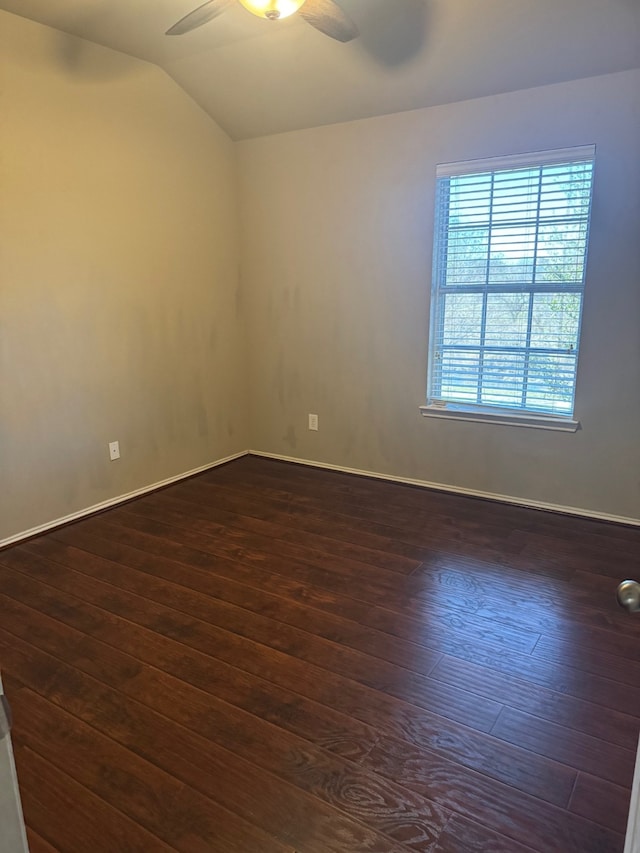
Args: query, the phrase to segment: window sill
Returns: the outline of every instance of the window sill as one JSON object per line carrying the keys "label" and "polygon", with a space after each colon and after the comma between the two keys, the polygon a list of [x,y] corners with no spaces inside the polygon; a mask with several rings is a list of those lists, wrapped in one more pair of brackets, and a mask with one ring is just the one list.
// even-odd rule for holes
{"label": "window sill", "polygon": [[517,426],[566,432],[576,432],[580,427],[580,422],[571,418],[540,414],[522,413],[511,410],[498,410],[488,411],[479,407],[456,405],[452,404],[442,405],[429,404],[420,406],[420,411],[423,416],[456,420]]}

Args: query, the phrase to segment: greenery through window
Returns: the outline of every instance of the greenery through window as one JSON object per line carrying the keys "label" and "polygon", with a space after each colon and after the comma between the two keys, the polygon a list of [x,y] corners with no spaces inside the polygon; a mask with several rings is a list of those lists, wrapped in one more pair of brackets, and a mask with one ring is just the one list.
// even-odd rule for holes
{"label": "greenery through window", "polygon": [[591,200],[594,148],[586,148],[439,167],[438,173],[428,392],[428,404],[437,406],[496,408],[571,417],[573,413]]}

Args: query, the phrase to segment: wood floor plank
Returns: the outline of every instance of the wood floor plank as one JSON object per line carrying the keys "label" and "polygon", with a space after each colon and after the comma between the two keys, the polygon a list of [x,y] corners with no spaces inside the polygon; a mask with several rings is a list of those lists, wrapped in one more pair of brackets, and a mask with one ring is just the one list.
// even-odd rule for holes
{"label": "wood floor plank", "polygon": [[150,832],[184,853],[212,853],[294,853],[293,846],[281,844],[264,832],[247,823],[123,747],[73,716],[29,690],[19,690],[12,697],[14,712],[16,742],[29,748],[58,768],[62,767],[76,781]]}
{"label": "wood floor plank", "polygon": [[479,561],[453,559],[445,554],[440,560],[421,565],[412,576],[416,586],[410,591],[421,599],[429,597],[437,599],[441,607],[464,608],[465,612],[511,628],[543,633],[558,644],[558,638],[565,638],[571,645],[576,640],[594,640],[594,631],[599,639],[613,643],[617,637],[629,638],[629,642],[640,642],[640,629],[615,602],[615,586],[609,579],[609,587],[605,594],[593,594],[579,587],[570,579],[550,579],[546,576],[523,571],[512,564],[508,566]]}
{"label": "wood floor plank", "polygon": [[517,675],[504,673],[453,657],[446,657],[433,673],[434,677],[460,687],[466,685],[468,690],[482,697],[491,697],[507,706],[598,738],[607,743],[612,743],[627,749],[635,750],[640,724],[638,716],[619,712],[615,709],[575,698],[524,680]]}
{"label": "wood floor plank", "polygon": [[[438,718],[422,728],[419,739],[415,736],[409,744],[409,750],[421,749],[427,767],[432,755],[452,760],[466,769],[475,771],[552,804],[564,807],[568,805],[577,774],[576,770],[548,757],[528,754],[516,745],[443,721]],[[404,752],[406,746],[402,739],[381,735],[375,746],[392,754]]]}
{"label": "wood floor plank", "polygon": [[[301,787],[285,781],[194,730],[181,725],[20,641],[14,650],[0,628],[0,646],[12,674],[19,673],[26,686],[33,689],[40,683],[39,674],[46,668],[53,674],[49,684],[38,688],[46,699],[78,718],[246,821],[264,829],[285,846],[291,844],[310,853],[342,853],[346,845],[352,851],[398,851],[393,836],[399,836],[410,850],[427,851],[448,819],[449,813],[404,790],[399,797],[393,785],[345,764],[323,759],[323,755],[269,730],[269,748],[291,767],[289,776],[307,783]],[[252,729],[241,734],[259,748],[264,741],[264,726],[254,716]],[[303,777],[314,774],[312,786]]]}
{"label": "wood floor plank", "polygon": [[[63,853],[77,853],[80,849],[99,853],[111,853],[115,850],[133,853],[170,853],[173,848],[142,828],[137,822],[111,806],[17,740],[15,746],[15,758],[25,805],[25,821],[41,835],[36,838],[29,834],[30,853],[57,850]],[[56,838],[56,848],[51,847],[41,836]]]}
{"label": "wood floor plank", "polygon": [[[63,848],[59,847],[55,848],[51,845],[35,831],[31,826],[27,826],[26,831],[29,853],[62,853],[66,853]],[[65,831],[70,829],[73,834],[75,831],[72,823],[66,821]],[[75,839],[77,844],[77,835],[73,835]]]}
{"label": "wood floor plank", "polygon": [[[618,567],[637,563],[637,551],[634,539],[616,538],[614,551],[611,543],[601,535],[585,531],[578,537],[567,537],[566,533],[537,528],[533,528],[515,531],[513,538],[514,544],[518,543],[522,549],[533,553],[550,554],[570,560],[575,566],[589,567],[601,574],[612,574],[615,578]],[[621,526],[615,530],[625,530]],[[616,555],[612,561],[612,553]]]}
{"label": "wood floor plank", "polygon": [[635,757],[635,750],[622,748],[564,726],[560,726],[532,715],[505,706],[501,712],[491,733],[496,737],[532,751],[537,755],[543,754],[562,762],[579,770],[598,775],[605,780],[630,788],[633,776]]}
{"label": "wood floor plank", "polygon": [[[456,653],[457,657],[486,669],[513,676],[533,684],[598,705],[599,704],[630,715],[635,715],[640,707],[640,687],[635,686],[566,666],[556,660],[546,660],[510,652],[506,650],[499,654],[491,653],[487,654],[485,649],[477,646],[470,646],[461,649]],[[447,661],[442,659],[430,673],[435,678],[440,678],[447,668]]]}
{"label": "wood floor plank", "polygon": [[439,837],[431,853],[462,853],[468,851],[475,853],[532,853],[534,848],[524,845],[491,830],[455,813]]}
{"label": "wood floor plank", "polygon": [[[612,576],[609,574],[603,574],[592,571],[583,566],[574,571],[572,579],[577,589],[584,595],[589,595],[595,601],[613,603],[615,596],[616,580],[612,581]],[[621,572],[616,578],[623,577]],[[633,574],[625,577],[633,577]],[[636,630],[640,631],[637,627]]]}
{"label": "wood floor plank", "polygon": [[400,753],[397,748],[390,752],[385,744],[379,743],[367,756],[364,763],[376,772],[398,780],[401,784],[472,820],[480,822],[496,832],[521,843],[549,853],[602,853],[606,851],[622,851],[623,836],[585,819],[578,819],[572,814],[493,780],[479,773],[462,768],[456,763],[431,755],[426,761],[424,752],[407,746]]}
{"label": "wood floor plank", "polygon": [[533,651],[533,657],[554,661],[561,657],[564,665],[580,669],[587,672],[616,680],[636,686],[640,686],[640,639],[615,630],[600,631],[592,629],[575,632],[572,637],[567,639],[543,635]]}
{"label": "wood floor plank", "polygon": [[623,788],[592,775],[580,773],[578,777],[569,808],[572,813],[582,816],[603,826],[611,829],[623,835],[626,829],[630,796],[630,788]]}

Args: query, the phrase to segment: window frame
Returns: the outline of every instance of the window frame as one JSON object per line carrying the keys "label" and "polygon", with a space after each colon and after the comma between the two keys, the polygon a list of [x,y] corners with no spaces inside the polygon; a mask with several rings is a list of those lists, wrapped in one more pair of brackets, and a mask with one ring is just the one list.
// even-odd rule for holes
{"label": "window frame", "polygon": [[[427,373],[427,402],[419,408],[424,416],[478,422],[488,422],[573,432],[580,428],[580,423],[575,417],[578,365],[591,220],[595,165],[596,145],[583,145],[578,147],[558,149],[484,159],[442,164],[436,168],[435,213]],[[576,339],[576,358],[573,382],[572,410],[566,414],[548,412],[533,408],[504,406],[499,404],[450,401],[433,395],[434,379],[434,365],[439,331],[438,324],[444,321],[444,309],[440,309],[440,300],[448,292],[441,280],[447,269],[441,258],[446,258],[446,247],[450,230],[449,207],[444,214],[440,204],[441,182],[454,177],[490,173],[493,181],[496,172],[591,161],[592,167],[587,213],[584,258],[581,283],[568,284],[561,288],[541,285],[532,280],[529,284],[497,286],[495,291],[487,290],[487,285],[460,285],[459,292],[530,293],[530,314],[534,292],[560,293],[578,292],[581,296]],[[532,355],[533,347],[528,346],[514,348],[527,359]],[[539,207],[536,217],[532,222],[536,229],[536,252],[539,221]],[[483,315],[480,332],[486,334],[486,316]],[[491,217],[488,234],[491,239]],[[490,213],[494,207],[492,195]],[[479,344],[481,353],[484,345]]]}

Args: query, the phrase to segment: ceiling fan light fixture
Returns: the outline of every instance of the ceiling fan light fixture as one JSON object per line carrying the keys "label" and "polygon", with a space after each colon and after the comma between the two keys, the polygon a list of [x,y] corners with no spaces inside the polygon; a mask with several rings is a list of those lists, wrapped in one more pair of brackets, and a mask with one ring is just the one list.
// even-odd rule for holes
{"label": "ceiling fan light fixture", "polygon": [[306,0],[238,0],[251,13],[259,17],[275,20],[287,17],[293,14],[299,10]]}

